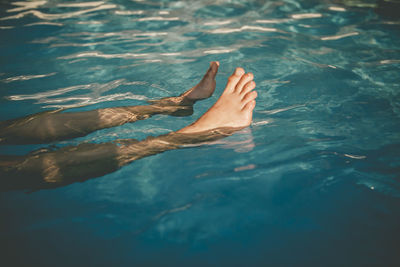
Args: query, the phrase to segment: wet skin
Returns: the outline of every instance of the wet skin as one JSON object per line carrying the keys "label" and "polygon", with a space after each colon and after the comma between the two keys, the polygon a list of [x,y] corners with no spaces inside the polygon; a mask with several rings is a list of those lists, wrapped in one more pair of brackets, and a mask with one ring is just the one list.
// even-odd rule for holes
{"label": "wet skin", "polygon": [[[0,187],[2,191],[21,189],[29,189],[33,190],[56,187],[83,181],[110,173],[135,160],[170,150],[182,148],[187,145],[200,144],[222,138],[230,135],[236,131],[250,125],[257,95],[252,73],[245,74],[243,68],[237,68],[229,78],[224,91],[214,105],[195,122],[177,131],[156,137],[149,137],[141,141],[132,139],[118,140],[108,143],[96,144],[86,143],[75,146],[66,147],[53,151],[46,149],[30,153],[24,156],[0,156],[0,172],[1,176]],[[177,97],[192,102],[199,99],[199,94],[193,95],[194,88]],[[159,100],[169,102],[171,98]],[[203,93],[202,97],[210,97]],[[187,97],[197,97],[191,100]],[[211,93],[215,90],[215,82],[214,86]]]}

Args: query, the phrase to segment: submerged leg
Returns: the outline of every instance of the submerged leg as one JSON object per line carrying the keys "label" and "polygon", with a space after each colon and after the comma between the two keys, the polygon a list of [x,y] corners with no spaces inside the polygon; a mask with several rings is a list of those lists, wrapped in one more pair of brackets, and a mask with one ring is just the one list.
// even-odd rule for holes
{"label": "submerged leg", "polygon": [[62,140],[84,136],[96,130],[118,126],[123,124],[145,119],[157,114],[161,114],[177,116],[185,116],[193,114],[193,104],[197,101],[211,96],[215,89],[215,77],[217,73],[219,64],[218,62],[211,62],[210,67],[202,79],[198,84],[181,95],[176,97],[169,97],[154,101],[150,101],[150,105],[108,108],[82,112],[70,112],[63,113],[55,111],[39,113],[20,119],[4,122],[0,122],[0,144],[20,144],[43,143]]}
{"label": "submerged leg", "polygon": [[251,124],[253,110],[255,106],[255,100],[257,93],[253,90],[255,86],[252,74],[244,74],[244,69],[238,68],[230,78],[222,95],[212,107],[194,123],[178,131],[156,137],[150,137],[142,141],[130,140],[119,140],[113,143],[93,144],[85,144],[67,147],[54,151],[44,151],[30,154],[21,157],[17,156],[0,161],[0,172],[1,176],[0,185],[1,190],[26,189],[37,189],[62,186],[76,182],[80,182],[112,172],[135,160],[169,150],[181,148],[186,145],[197,144],[218,139],[230,135],[235,131]]}

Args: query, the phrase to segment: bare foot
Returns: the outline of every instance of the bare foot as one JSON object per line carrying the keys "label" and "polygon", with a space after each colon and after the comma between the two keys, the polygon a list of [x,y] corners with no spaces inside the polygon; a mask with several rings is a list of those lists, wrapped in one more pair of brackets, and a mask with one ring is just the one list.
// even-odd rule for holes
{"label": "bare foot", "polygon": [[160,106],[188,105],[191,105],[198,100],[209,98],[213,93],[215,89],[216,85],[215,78],[218,71],[219,63],[218,61],[211,62],[208,70],[202,79],[197,85],[185,92],[179,96],[175,97],[169,97],[157,100],[150,100],[149,103]]}
{"label": "bare foot", "polygon": [[176,132],[179,133],[196,133],[222,127],[241,128],[251,125],[253,110],[256,104],[255,100],[258,92],[254,91],[256,85],[252,78],[254,78],[252,73],[245,74],[244,70],[241,68],[237,68],[233,74],[229,78],[225,89],[221,96],[213,106],[194,123]]}
{"label": "bare foot", "polygon": [[182,95],[182,96],[192,100],[199,100],[204,99],[210,97],[213,93],[215,89],[216,86],[215,77],[217,73],[219,65],[219,61],[214,61],[216,62],[211,62],[208,70],[200,82],[195,86],[183,94]]}

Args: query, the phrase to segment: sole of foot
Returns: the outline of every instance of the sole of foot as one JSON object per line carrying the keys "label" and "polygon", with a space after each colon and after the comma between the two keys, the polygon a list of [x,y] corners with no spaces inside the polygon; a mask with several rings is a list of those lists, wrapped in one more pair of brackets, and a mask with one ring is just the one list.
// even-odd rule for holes
{"label": "sole of foot", "polygon": [[216,83],[215,78],[218,72],[219,62],[214,61],[210,63],[210,66],[200,82],[195,86],[190,89],[179,96],[175,97],[168,97],[157,100],[152,100],[148,101],[151,105],[165,106],[188,105],[193,105],[196,101],[208,98],[214,93],[216,87]]}
{"label": "sole of foot", "polygon": [[254,75],[251,73],[247,73],[241,68],[236,68],[235,72],[229,77],[224,91],[215,104],[194,123],[176,132],[179,133],[195,133],[202,132],[218,128],[228,127],[238,129],[249,126],[252,120],[252,116],[256,103],[257,93],[255,90],[256,84],[254,81]]}

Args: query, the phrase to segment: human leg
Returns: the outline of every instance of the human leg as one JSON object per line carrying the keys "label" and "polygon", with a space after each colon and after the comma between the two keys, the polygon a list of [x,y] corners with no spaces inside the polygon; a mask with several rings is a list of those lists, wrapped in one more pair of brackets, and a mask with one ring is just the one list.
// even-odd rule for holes
{"label": "human leg", "polygon": [[218,62],[211,62],[210,67],[200,82],[195,86],[179,96],[165,98],[158,100],[152,101],[147,105],[107,108],[81,112],[65,112],[53,111],[40,113],[32,115],[19,119],[0,123],[0,144],[22,144],[45,143],[73,138],[84,136],[94,131],[117,126],[145,119],[157,114],[161,114],[177,116],[185,116],[193,114],[193,104],[197,101],[211,96],[215,89],[215,77],[217,73],[219,64]]}
{"label": "human leg", "polygon": [[37,189],[62,186],[76,182],[80,182],[112,172],[133,161],[170,150],[182,148],[187,145],[199,144],[228,136],[237,130],[245,127],[250,124],[257,94],[253,90],[255,86],[252,74],[244,74],[244,69],[238,68],[230,78],[222,95],[213,106],[194,123],[178,131],[156,137],[150,137],[142,141],[132,140],[118,140],[112,143],[94,144],[83,144],[76,146],[72,146],[53,151],[43,151],[31,153],[25,156],[0,159],[1,186],[2,190],[23,189]]}

